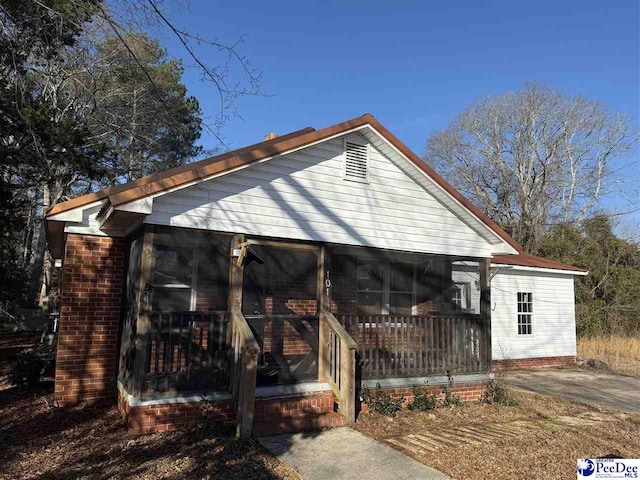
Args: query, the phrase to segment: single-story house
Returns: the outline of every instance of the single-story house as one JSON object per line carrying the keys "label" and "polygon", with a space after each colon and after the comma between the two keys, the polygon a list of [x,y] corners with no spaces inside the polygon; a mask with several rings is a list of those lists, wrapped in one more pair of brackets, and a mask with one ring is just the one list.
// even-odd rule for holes
{"label": "single-story house", "polygon": [[479,398],[495,361],[521,367],[557,365],[576,360],[574,278],[584,270],[523,253],[519,244],[411,151],[371,115],[366,115],[319,130],[307,128],[280,136],[270,133],[263,142],[54,205],[45,214],[50,253],[61,266],[61,312],[57,351],[55,398],[59,404],[116,399],[133,433],[177,428],[200,419],[204,404],[213,418],[236,421],[240,433],[337,425],[355,421],[363,384],[409,393],[412,385],[451,383],[463,400]]}

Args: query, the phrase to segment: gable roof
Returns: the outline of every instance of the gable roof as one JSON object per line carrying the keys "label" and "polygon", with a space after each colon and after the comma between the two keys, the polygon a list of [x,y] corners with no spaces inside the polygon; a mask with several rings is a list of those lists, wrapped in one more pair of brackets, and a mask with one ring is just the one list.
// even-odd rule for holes
{"label": "gable roof", "polygon": [[583,273],[587,273],[587,270],[566,264],[554,261],[541,257],[530,254],[522,253],[516,255],[497,255],[492,258],[492,264],[499,264],[549,269],[564,270]]}
{"label": "gable roof", "polygon": [[497,235],[520,253],[523,249],[515,240],[414,153],[370,114],[365,114],[359,117],[319,130],[310,127],[249,146],[141,178],[137,180],[78,197],[52,206],[46,212],[46,218],[103,200],[108,201],[103,208],[110,206],[114,207],[182,186],[186,186],[196,181],[227,172],[274,156],[283,154],[319,141],[368,125],[373,128],[407,158]]}

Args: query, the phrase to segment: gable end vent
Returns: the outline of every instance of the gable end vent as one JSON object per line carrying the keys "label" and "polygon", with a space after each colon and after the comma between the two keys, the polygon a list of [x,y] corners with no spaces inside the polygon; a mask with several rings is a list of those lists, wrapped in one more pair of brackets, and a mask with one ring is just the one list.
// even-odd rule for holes
{"label": "gable end vent", "polygon": [[369,146],[351,142],[345,140],[344,169],[344,179],[354,181],[365,183],[369,183]]}

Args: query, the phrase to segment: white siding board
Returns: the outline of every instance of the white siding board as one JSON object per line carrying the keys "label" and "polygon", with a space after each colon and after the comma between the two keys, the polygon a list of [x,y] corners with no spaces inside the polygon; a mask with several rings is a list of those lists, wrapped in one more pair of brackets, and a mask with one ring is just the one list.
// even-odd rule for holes
{"label": "white siding board", "polygon": [[149,223],[181,226],[302,240],[320,241],[409,251],[480,257],[488,257],[492,251],[489,243],[375,148],[371,148],[370,184],[343,180],[342,138],[336,138],[262,163],[155,198],[152,214],[145,220]]}
{"label": "white siding board", "polygon": [[[286,204],[280,204],[271,197],[265,196],[244,195],[240,201],[235,196],[215,203],[202,204],[202,197],[183,194],[170,197],[155,210],[173,214],[182,213],[187,206],[191,207],[190,212],[198,216],[216,215],[221,211],[234,210],[249,214],[255,213],[257,208],[264,211],[266,216],[279,216],[285,213],[290,217],[303,214],[309,220],[333,224],[333,220],[325,214],[319,213],[315,207],[303,201],[286,200]],[[348,208],[343,204],[337,203],[327,208],[340,208],[342,217],[350,221],[352,225],[366,228],[375,223],[383,225],[413,227],[422,220],[422,214],[410,211],[404,211],[401,217],[390,214],[385,209],[383,214],[375,214],[355,208]],[[446,218],[437,218],[428,225],[429,230],[435,225],[446,227],[446,235],[444,229],[431,230],[431,235],[450,237],[452,233],[471,242],[478,242],[479,246],[484,244],[454,219]]]}
{"label": "white siding board", "polygon": [[[423,173],[401,155],[375,131],[363,131],[363,135],[369,139],[374,147],[382,154],[390,158],[403,158],[398,163],[401,170],[405,172],[407,176],[413,179],[433,195],[433,197],[439,201],[444,205],[451,205],[453,201],[456,206],[452,209],[456,211],[460,218],[470,225],[478,225],[478,221],[477,217],[450,197],[450,195],[438,186]],[[488,239],[492,245],[503,244],[502,248],[496,250],[493,254],[504,253],[514,254],[517,253],[513,247],[509,246],[494,232],[481,231],[477,226],[473,229],[481,236]]]}
{"label": "white siding board", "polygon": [[[459,225],[466,231],[471,230],[453,215],[441,215],[441,206],[436,203],[422,203],[418,200],[411,204],[409,199],[398,196],[389,196],[379,193],[375,196],[361,196],[337,191],[333,192],[326,190],[314,190],[314,198],[320,200],[329,208],[341,208],[353,205],[358,211],[362,211],[362,207],[376,207],[376,213],[391,210],[389,214],[393,215],[394,211],[406,213],[414,213],[422,217],[424,213],[432,214],[430,220],[437,221],[439,217],[444,225]],[[239,182],[229,176],[217,179],[215,188],[211,189],[206,185],[201,185],[174,193],[171,197],[182,195],[190,197],[199,197],[206,201],[216,198],[216,192],[223,192],[228,194],[243,194],[241,198],[250,197],[262,198],[266,200],[271,199],[276,196],[283,202],[292,202],[310,205],[308,195],[298,189],[285,189],[268,185],[249,189],[245,188],[252,182]],[[222,199],[229,199],[232,195],[228,195]]]}
{"label": "white siding board", "polygon": [[[506,270],[501,270],[493,277],[491,287],[492,311],[492,354],[494,359],[510,359],[558,356],[570,356],[576,354],[575,307],[574,292],[574,276],[549,273]],[[517,292],[533,292],[533,306],[532,335],[517,335]]]}

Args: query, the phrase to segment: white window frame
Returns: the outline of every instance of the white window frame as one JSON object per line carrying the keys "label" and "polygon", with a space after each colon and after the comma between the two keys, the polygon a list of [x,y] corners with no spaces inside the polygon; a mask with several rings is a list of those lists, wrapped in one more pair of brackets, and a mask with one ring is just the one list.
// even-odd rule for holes
{"label": "white window frame", "polygon": [[516,296],[517,312],[517,332],[518,336],[529,336],[533,335],[533,292],[522,292],[518,291]]}
{"label": "white window frame", "polygon": [[[470,282],[454,282],[453,287],[453,294],[451,300],[452,304],[456,307],[457,311],[465,312],[471,310],[471,286]],[[459,304],[458,301],[457,294],[459,294]]]}

